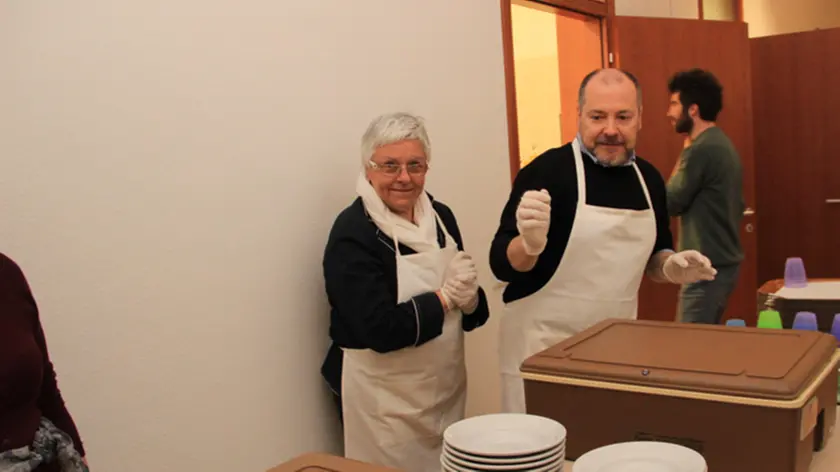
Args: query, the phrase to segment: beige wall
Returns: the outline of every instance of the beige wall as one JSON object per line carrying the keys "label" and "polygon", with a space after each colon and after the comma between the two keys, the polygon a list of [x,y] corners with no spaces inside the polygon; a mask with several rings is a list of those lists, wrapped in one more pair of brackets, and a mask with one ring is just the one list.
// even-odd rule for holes
{"label": "beige wall", "polygon": [[699,17],[697,0],[615,0],[615,15],[628,16],[654,17],[669,18],[682,18],[695,19]]}
{"label": "beige wall", "polygon": [[703,18],[709,20],[732,21],[737,20],[737,13],[735,9],[735,2],[732,0],[703,0]]}
{"label": "beige wall", "polygon": [[557,21],[554,13],[518,5],[512,5],[512,18],[518,129],[520,161],[523,166],[537,155],[550,148],[562,145],[560,113],[560,89],[558,60]]}
{"label": "beige wall", "polygon": [[[749,24],[749,36],[754,37],[805,31],[821,28],[840,27],[840,0],[743,0],[744,14],[744,21]],[[673,18],[699,18],[698,0],[615,0],[616,15]],[[714,20],[729,20],[735,17],[731,0],[703,0],[704,18]]]}
{"label": "beige wall", "polygon": [[[157,0],[137,2],[55,0],[51,2],[0,2],[0,215],[0,249],[22,264],[36,294],[62,390],[86,441],[93,470],[106,472],[259,471],[307,450],[337,450],[338,422],[318,370],[327,345],[327,312],[320,261],[328,232],[337,212],[352,201],[359,164],[359,137],[374,114],[394,110],[416,111],[428,119],[434,153],[427,189],[454,209],[485,288],[492,285],[486,254],[510,185],[506,130],[505,90],[498,4],[484,0],[431,0],[412,2]],[[496,334],[501,304],[498,292],[491,291],[492,322],[468,337],[471,413],[493,410],[498,402]]]}
{"label": "beige wall", "polygon": [[756,37],[805,31],[821,28],[829,28],[840,27],[840,0],[744,0],[744,19],[749,25],[749,33],[750,37]]}

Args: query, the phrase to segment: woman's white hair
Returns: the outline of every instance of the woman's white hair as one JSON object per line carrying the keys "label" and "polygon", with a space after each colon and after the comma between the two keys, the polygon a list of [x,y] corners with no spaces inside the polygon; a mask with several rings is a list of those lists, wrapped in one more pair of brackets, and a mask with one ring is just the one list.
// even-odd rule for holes
{"label": "woman's white hair", "polygon": [[422,145],[427,162],[431,160],[431,148],[423,118],[404,112],[396,112],[381,115],[372,120],[362,138],[361,145],[361,157],[363,167],[367,167],[370,160],[377,149],[382,146],[406,140],[419,140]]}

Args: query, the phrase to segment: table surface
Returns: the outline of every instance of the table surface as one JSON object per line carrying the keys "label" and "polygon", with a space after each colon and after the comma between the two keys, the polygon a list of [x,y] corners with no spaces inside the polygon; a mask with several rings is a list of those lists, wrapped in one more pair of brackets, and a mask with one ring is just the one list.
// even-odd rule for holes
{"label": "table surface", "polygon": [[[840,424],[840,416],[839,414],[835,424],[835,429],[826,446],[823,450],[814,454],[813,461],[811,465],[810,472],[835,472],[840,471],[840,432],[837,428]],[[567,461],[564,468],[564,472],[572,472],[573,468],[573,462]]]}
{"label": "table surface", "polygon": [[[784,279],[774,279],[766,282],[758,289],[758,293],[767,294],[774,294],[780,290],[784,285]],[[810,282],[836,282],[840,281],[840,278],[817,278],[813,279],[809,279]]]}
{"label": "table surface", "polygon": [[[840,429],[836,429],[840,424],[840,416],[838,416],[835,426],[835,430],[828,442],[825,449],[814,454],[814,458],[809,472],[835,472],[840,471]],[[295,460],[272,469],[268,472],[275,472],[291,470],[297,470],[301,467],[296,467],[291,463],[305,464],[309,464],[313,463],[311,457],[301,456]],[[311,456],[319,456],[317,463],[321,463],[326,465],[323,461],[336,461],[332,470],[340,470],[343,465],[346,468],[347,459],[337,457],[323,454],[314,454]],[[567,461],[564,468],[564,472],[572,472],[574,465],[572,461]],[[382,467],[376,467],[375,470],[380,471],[396,471]],[[362,468],[367,470],[370,466]]]}

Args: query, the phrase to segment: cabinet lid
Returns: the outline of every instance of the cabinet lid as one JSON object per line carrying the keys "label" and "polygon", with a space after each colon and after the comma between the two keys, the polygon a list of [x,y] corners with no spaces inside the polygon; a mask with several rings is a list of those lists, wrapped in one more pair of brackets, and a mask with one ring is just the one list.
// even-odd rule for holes
{"label": "cabinet lid", "polygon": [[635,320],[606,320],[527,359],[522,366],[522,374],[535,374],[564,379],[577,379],[734,396],[780,400],[796,400],[816,379],[831,360],[836,348],[834,336],[815,331],[781,330]]}

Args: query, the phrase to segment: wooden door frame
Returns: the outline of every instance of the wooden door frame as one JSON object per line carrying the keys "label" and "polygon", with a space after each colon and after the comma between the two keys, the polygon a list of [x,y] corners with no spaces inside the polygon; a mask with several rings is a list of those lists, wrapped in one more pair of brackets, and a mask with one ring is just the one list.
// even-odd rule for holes
{"label": "wooden door frame", "polygon": [[[502,24],[502,36],[506,93],[509,163],[512,183],[520,168],[518,125],[514,66],[513,37],[511,7],[519,0],[500,0]],[[613,61],[608,60],[614,51],[613,19],[614,15],[614,0],[527,0],[528,2],[537,3],[597,18],[601,21],[601,28],[603,55],[608,68],[617,64],[617,57],[613,57]]]}

